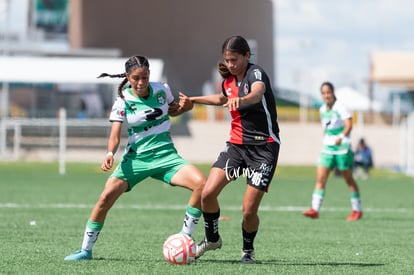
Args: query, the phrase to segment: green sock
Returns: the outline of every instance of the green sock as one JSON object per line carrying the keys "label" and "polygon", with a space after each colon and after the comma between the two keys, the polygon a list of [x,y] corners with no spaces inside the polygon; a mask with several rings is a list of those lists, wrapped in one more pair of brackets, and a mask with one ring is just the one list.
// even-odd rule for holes
{"label": "green sock", "polygon": [[86,250],[91,251],[93,246],[95,243],[98,237],[103,226],[103,223],[98,222],[94,222],[89,220],[87,222],[83,240],[82,245],[82,250]]}
{"label": "green sock", "polygon": [[323,199],[325,195],[325,190],[320,189],[316,189],[313,191],[312,198],[312,209],[313,209],[318,212],[319,212],[323,201]]}
{"label": "green sock", "polygon": [[190,235],[195,231],[196,225],[197,225],[202,214],[202,211],[189,205],[186,207],[186,211],[182,229],[181,232],[185,234]]}

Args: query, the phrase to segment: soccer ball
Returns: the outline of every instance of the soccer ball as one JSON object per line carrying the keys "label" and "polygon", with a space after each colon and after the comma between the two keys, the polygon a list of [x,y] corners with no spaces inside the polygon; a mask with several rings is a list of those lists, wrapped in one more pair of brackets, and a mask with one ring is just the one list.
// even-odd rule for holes
{"label": "soccer ball", "polygon": [[164,243],[163,248],[163,254],[166,261],[172,264],[177,264],[181,265],[186,264],[190,264],[195,259],[196,251],[196,245],[193,239],[189,236],[185,234],[179,234],[174,234],[168,237]]}

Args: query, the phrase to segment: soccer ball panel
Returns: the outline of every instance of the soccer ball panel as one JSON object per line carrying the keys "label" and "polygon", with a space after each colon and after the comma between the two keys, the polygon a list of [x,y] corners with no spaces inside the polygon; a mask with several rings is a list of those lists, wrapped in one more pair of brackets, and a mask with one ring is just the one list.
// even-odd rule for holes
{"label": "soccer ball panel", "polygon": [[164,242],[163,249],[163,254],[166,261],[172,264],[190,264],[195,258],[196,246],[194,240],[186,234],[174,234],[166,238],[168,239]]}

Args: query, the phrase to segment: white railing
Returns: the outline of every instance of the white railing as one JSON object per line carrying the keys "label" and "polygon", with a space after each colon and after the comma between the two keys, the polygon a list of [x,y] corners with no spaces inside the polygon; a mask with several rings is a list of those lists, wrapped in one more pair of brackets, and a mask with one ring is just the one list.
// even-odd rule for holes
{"label": "white railing", "polygon": [[400,140],[401,148],[401,161],[400,165],[403,171],[410,176],[414,176],[414,111],[400,124],[401,142]]}
{"label": "white railing", "polygon": [[[21,157],[22,145],[26,142],[33,143],[38,146],[46,145],[57,149],[59,164],[59,174],[66,174],[65,164],[66,166],[66,155],[68,144],[68,128],[73,127],[80,127],[88,129],[86,139],[99,138],[96,134],[96,127],[104,128],[108,128],[109,131],[110,124],[107,119],[66,119],[66,109],[59,109],[59,118],[47,118],[37,119],[33,118],[29,119],[16,119],[14,118],[2,119],[0,123],[0,156],[2,160],[19,160]],[[41,132],[43,128],[43,133],[41,136],[37,135],[31,137],[29,142],[22,133],[23,127],[38,127]],[[8,142],[7,138],[9,133],[13,132],[12,144],[14,145],[10,148],[7,147]],[[54,129],[53,134],[44,133],[46,127],[50,127]],[[106,147],[106,142],[102,142],[102,147]],[[82,144],[82,137],[78,144]],[[72,140],[72,143],[76,144],[76,139],[74,143]],[[106,140],[107,137],[102,137]]]}

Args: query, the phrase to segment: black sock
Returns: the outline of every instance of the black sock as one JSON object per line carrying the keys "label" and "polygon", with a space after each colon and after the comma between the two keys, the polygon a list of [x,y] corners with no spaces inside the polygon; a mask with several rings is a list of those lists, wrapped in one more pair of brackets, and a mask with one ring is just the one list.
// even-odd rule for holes
{"label": "black sock", "polygon": [[255,235],[256,237],[257,232],[258,231],[256,231],[249,233],[242,228],[243,242],[243,250],[254,250],[254,246],[253,246]]}
{"label": "black sock", "polygon": [[213,213],[209,213],[203,212],[204,223],[205,229],[205,234],[208,241],[213,242],[217,242],[219,238],[218,227],[218,222],[220,215],[220,210],[217,211],[219,212]]}

